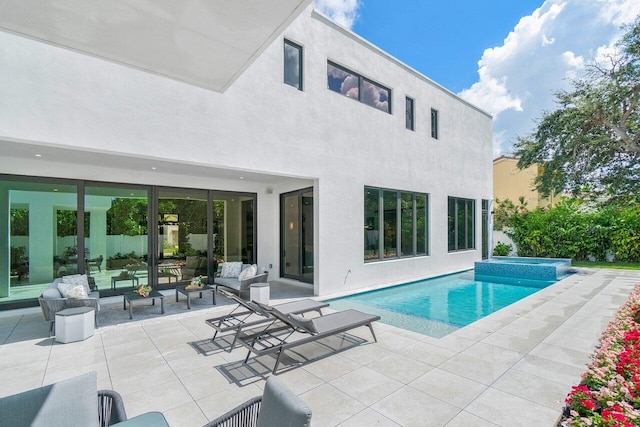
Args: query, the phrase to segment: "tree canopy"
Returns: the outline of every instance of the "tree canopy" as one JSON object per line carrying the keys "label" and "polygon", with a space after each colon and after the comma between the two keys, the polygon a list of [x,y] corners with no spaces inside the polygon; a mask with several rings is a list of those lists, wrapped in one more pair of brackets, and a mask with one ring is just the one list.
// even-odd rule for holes
{"label": "tree canopy", "polygon": [[520,158],[518,166],[523,169],[534,164],[543,166],[534,184],[543,196],[568,191],[576,195],[586,192],[606,195],[618,198],[640,199],[640,109],[638,104],[640,99],[640,18],[630,25],[616,47],[616,52],[608,56],[605,61],[595,62],[588,67],[584,78],[572,81],[570,90],[557,92],[555,96],[558,108],[554,111],[544,113],[535,130],[529,136],[517,138],[514,154]]}

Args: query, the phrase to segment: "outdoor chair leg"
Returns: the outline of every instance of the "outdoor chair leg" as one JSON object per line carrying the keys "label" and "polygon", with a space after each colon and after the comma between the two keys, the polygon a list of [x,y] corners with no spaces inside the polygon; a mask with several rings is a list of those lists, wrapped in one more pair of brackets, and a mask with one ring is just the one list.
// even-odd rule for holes
{"label": "outdoor chair leg", "polygon": [[272,371],[272,374],[276,375],[276,371],[279,365],[281,356],[283,353],[283,348],[281,347],[278,352],[278,354],[274,367]]}
{"label": "outdoor chair leg", "polygon": [[377,339],[373,329],[372,324],[369,324],[368,326],[370,330],[375,342],[377,342]]}

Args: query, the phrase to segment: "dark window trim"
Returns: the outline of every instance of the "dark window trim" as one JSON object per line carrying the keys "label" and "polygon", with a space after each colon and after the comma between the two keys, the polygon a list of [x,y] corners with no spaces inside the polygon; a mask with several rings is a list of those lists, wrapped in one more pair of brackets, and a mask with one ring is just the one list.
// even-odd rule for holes
{"label": "dark window trim", "polygon": [[435,139],[439,139],[439,112],[437,109],[431,108],[431,137]]}
{"label": "dark window trim", "polygon": [[[448,253],[476,250],[477,243],[476,240],[476,214],[475,216],[476,208],[476,200],[467,198],[460,197],[448,196],[447,202],[447,208],[449,205],[449,201],[454,200],[454,212],[453,216],[454,222],[454,249],[450,249],[447,244]],[[466,225],[470,214],[472,218],[472,225],[473,229],[471,231],[472,243],[471,247],[458,248],[459,229],[458,224],[458,201],[465,201],[465,223]],[[468,243],[469,231],[465,224],[465,237],[464,241]],[[470,213],[468,207],[468,202],[472,202],[472,208]],[[447,242],[449,238],[449,230],[447,233]],[[447,212],[447,221],[449,218],[449,212]]]}
{"label": "dark window trim", "polygon": [[[406,95],[405,104],[405,126],[407,130],[415,131],[415,99]],[[406,107],[410,104],[410,109]],[[408,114],[410,110],[410,115]]]}
{"label": "dark window trim", "polygon": [[[299,52],[298,70],[299,70],[298,86],[300,86],[295,88],[302,92],[304,88],[303,84],[304,82],[303,74],[304,76],[304,69],[303,65],[304,61],[303,59],[304,55],[304,51],[303,46],[300,45],[285,38],[283,46],[283,54],[286,49],[286,44],[298,50]],[[290,85],[285,82],[285,85],[295,87]],[[284,79],[284,69],[283,71],[283,81]],[[284,64],[284,57],[283,62]]]}
{"label": "dark window trim", "polygon": [[[365,263],[412,258],[430,256],[429,231],[429,204],[430,198],[428,193],[424,193],[411,191],[406,191],[386,188],[365,186],[363,190],[378,191],[378,224],[380,225],[378,231],[378,258],[372,259],[364,259]],[[384,257],[384,227],[380,227],[384,223],[384,192],[396,192],[396,256],[388,257]],[[412,227],[413,241],[412,254],[401,254],[401,199],[403,193],[412,195],[413,221]],[[424,234],[425,244],[425,252],[417,253],[417,207],[416,196],[421,195],[425,196],[425,217],[426,221]],[[365,214],[362,218],[366,221]]]}
{"label": "dark window trim", "polygon": [[[392,98],[392,89],[376,81],[366,77],[362,75],[336,63],[330,60],[327,60],[327,64],[339,69],[354,76],[358,78],[358,97],[357,101],[373,108],[379,111],[387,113],[392,115],[393,111]],[[364,81],[368,81],[367,82],[388,91],[388,99],[389,111],[387,112],[379,109],[364,102],[363,97],[364,90],[363,85]],[[336,91],[330,90],[334,93]],[[348,97],[346,98],[355,99]]]}

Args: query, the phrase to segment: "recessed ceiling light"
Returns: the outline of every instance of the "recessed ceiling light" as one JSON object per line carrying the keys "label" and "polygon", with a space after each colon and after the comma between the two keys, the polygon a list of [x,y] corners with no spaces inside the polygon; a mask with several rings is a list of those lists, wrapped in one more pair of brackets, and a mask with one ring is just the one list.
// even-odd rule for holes
{"label": "recessed ceiling light", "polygon": [[56,188],[53,189],[54,192],[58,192],[59,190]]}
{"label": "recessed ceiling light", "polygon": [[240,179],[242,180],[245,178],[242,176],[240,176]]}
{"label": "recessed ceiling light", "polygon": [[156,170],[158,168],[154,167],[151,167],[152,170]]}
{"label": "recessed ceiling light", "polygon": [[42,154],[35,154],[35,157],[42,157]]}

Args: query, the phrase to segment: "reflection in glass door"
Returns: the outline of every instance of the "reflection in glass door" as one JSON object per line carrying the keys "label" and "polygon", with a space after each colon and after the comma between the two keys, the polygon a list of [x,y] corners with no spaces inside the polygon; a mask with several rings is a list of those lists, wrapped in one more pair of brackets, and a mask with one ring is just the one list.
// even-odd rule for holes
{"label": "reflection in glass door", "polygon": [[314,227],[313,204],[313,188],[281,194],[281,276],[306,282],[313,283],[314,265],[314,252],[313,233]]}
{"label": "reflection in glass door", "polygon": [[208,242],[207,219],[207,191],[160,189],[158,193],[158,229],[157,252],[158,286],[174,286],[178,282],[188,282],[200,276],[208,276],[207,248]]}

